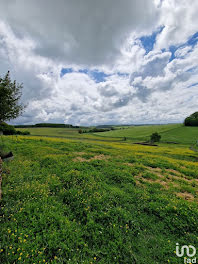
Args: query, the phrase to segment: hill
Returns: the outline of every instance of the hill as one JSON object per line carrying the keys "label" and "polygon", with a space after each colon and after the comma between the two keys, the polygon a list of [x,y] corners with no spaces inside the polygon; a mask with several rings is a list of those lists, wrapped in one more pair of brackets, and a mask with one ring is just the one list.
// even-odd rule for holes
{"label": "hill", "polygon": [[143,140],[147,140],[149,139],[151,134],[155,132],[158,132],[161,136],[161,142],[177,143],[184,144],[195,144],[198,139],[198,128],[196,127],[185,127],[184,125],[180,124],[168,124],[170,125],[140,126],[136,126],[124,129],[116,130],[111,131],[102,133],[95,133],[99,136],[105,137],[120,138],[125,137],[130,140],[136,141]]}
{"label": "hill", "polygon": [[[69,138],[78,139],[84,140],[84,139],[104,141],[123,141],[123,138],[126,137],[127,141],[137,142],[140,141],[144,141],[149,140],[151,133],[158,132],[161,136],[161,143],[171,143],[186,144],[190,145],[191,144],[195,144],[198,139],[198,127],[186,127],[181,124],[169,124],[167,125],[155,125],[141,126],[125,127],[127,128],[121,127],[115,127],[115,129],[107,132],[89,133],[79,134],[77,128],[54,128],[44,127],[22,128],[18,129],[21,131],[30,131],[31,135],[40,136],[48,136]],[[89,130],[87,127],[87,131]]]}

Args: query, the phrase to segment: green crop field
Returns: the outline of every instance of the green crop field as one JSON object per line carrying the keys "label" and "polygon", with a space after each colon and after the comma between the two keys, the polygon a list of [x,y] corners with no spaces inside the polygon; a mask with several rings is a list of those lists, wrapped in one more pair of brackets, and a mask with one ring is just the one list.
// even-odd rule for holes
{"label": "green crop field", "polygon": [[182,126],[169,131],[164,131],[162,134],[162,140],[164,141],[168,141],[175,142],[183,144],[195,144],[198,140],[198,127],[186,127],[182,125]]}
{"label": "green crop field", "polygon": [[[6,264],[17,263],[33,264],[42,263],[79,263],[94,264],[123,263],[146,264],[183,263],[182,259],[176,256],[175,251],[176,242],[182,245],[197,245],[198,241],[198,195],[197,191],[198,183],[198,153],[190,150],[188,145],[161,144],[157,147],[137,145],[127,142],[115,142],[109,141],[69,139],[52,137],[27,136],[9,137],[3,136],[1,144],[8,150],[13,150],[14,158],[11,162],[3,162],[2,189],[3,193],[0,212],[0,263]],[[143,126],[143,137],[147,134]],[[149,127],[148,134],[152,133]]]}
{"label": "green crop field", "polygon": [[[34,136],[45,136],[49,137],[68,138],[78,139],[82,140],[87,139],[97,140],[97,139],[101,140],[101,137],[95,134],[91,133],[87,133],[79,134],[79,129],[77,128],[53,128],[39,127],[37,128],[17,128],[17,130],[24,131],[28,131]],[[120,139],[118,138],[106,137],[102,140],[108,141],[106,140],[115,141],[120,141]]]}
{"label": "green crop field", "polygon": [[154,125],[142,126],[124,127],[120,128],[116,127],[116,129],[111,131],[106,132],[92,133],[87,133],[79,134],[78,129],[74,128],[73,129],[69,128],[23,128],[17,129],[23,131],[27,130],[34,136],[46,136],[66,138],[81,139],[90,140],[119,141],[123,141],[124,136],[129,141],[144,141],[149,140],[151,133],[158,132],[161,136],[161,142],[179,143],[184,145],[187,144],[195,144],[198,139],[198,127],[186,127],[181,124],[169,124],[167,125]]}
{"label": "green crop field", "polygon": [[36,127],[32,128],[21,128],[16,130],[24,131],[28,131],[32,134],[30,135],[43,136],[47,136],[64,137],[78,137],[82,136],[78,133],[78,129],[76,128],[57,128],[39,127]]}
{"label": "green crop field", "polygon": [[176,128],[181,127],[181,124],[172,124],[168,125],[156,125],[138,126],[133,126],[128,128],[124,128],[116,130],[108,131],[109,132],[95,133],[96,134],[101,135],[109,137],[125,137],[137,139],[142,138],[146,138],[155,132],[161,133],[162,132],[171,130]]}
{"label": "green crop field", "polygon": [[198,128],[196,127],[186,127],[181,124],[169,124],[171,125],[166,125],[136,126],[124,129],[114,130],[106,132],[99,133],[95,133],[95,135],[99,135],[105,137],[120,138],[125,137],[130,140],[130,139],[135,140],[148,140],[151,134],[155,132],[157,132],[162,136],[161,141],[164,142],[169,142],[185,144],[195,144],[198,139]]}

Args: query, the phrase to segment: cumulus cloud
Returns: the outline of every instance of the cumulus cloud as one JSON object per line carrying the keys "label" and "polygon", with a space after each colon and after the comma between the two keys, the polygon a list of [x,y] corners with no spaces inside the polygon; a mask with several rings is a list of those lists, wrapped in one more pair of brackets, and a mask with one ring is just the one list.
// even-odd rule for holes
{"label": "cumulus cloud", "polygon": [[[36,1],[14,0],[0,1],[0,75],[4,75],[9,68],[14,79],[24,83],[23,100],[27,105],[26,112],[12,123],[61,122],[86,125],[95,124],[115,124],[175,122],[182,121],[185,116],[196,110],[196,103],[198,80],[198,65],[197,61],[198,51],[196,30],[198,5],[195,0],[184,1],[174,0],[153,0],[95,1],[91,0],[77,1],[61,0],[57,3],[51,0]],[[148,45],[153,49],[149,51],[144,49]]]}
{"label": "cumulus cloud", "polygon": [[[141,67],[140,71],[134,72],[131,76],[131,85],[136,88],[136,95],[141,101],[146,102],[153,93],[158,92],[162,93],[166,91],[173,90],[175,87],[181,89],[185,89],[198,81],[197,75],[196,74],[198,70],[196,58],[198,50],[198,46],[195,46],[193,50],[189,53],[187,52],[183,53],[183,56],[176,57],[173,61],[169,61],[170,57],[170,52],[162,52],[160,57],[158,53],[154,54],[150,64],[150,60],[147,60],[147,56],[144,57],[145,61],[143,63],[144,67]],[[156,70],[151,69],[154,61],[154,67],[156,67]],[[192,92],[188,90],[189,93]],[[177,51],[180,52],[180,50]]]}
{"label": "cumulus cloud", "polygon": [[160,35],[158,35],[156,44],[156,48],[160,49],[164,48],[168,48],[172,45],[178,45],[187,41],[189,37],[197,32],[197,28],[198,18],[197,14],[198,6],[198,2],[195,0],[163,0],[161,4],[161,9],[160,24],[165,25]]}
{"label": "cumulus cloud", "polygon": [[120,51],[120,47],[128,35],[133,31],[142,32],[147,32],[151,30],[157,20],[158,10],[153,1],[141,0],[126,0],[122,1],[116,0],[102,0],[98,1],[88,0],[81,1],[75,0],[59,0],[58,3],[52,0],[45,0],[41,1],[35,0],[30,1],[20,0],[16,1],[10,0],[6,1],[0,0],[0,17],[4,19],[8,24],[12,25],[13,31],[20,35],[22,34],[33,38],[36,43],[35,52],[40,55],[69,63],[86,64],[94,65],[113,62]]}
{"label": "cumulus cloud", "polygon": [[190,52],[191,50],[192,52],[192,47],[188,46],[184,46],[186,47],[182,47],[176,50],[178,51],[175,52],[175,56],[179,58],[180,57],[185,57],[183,56],[188,55],[186,54]]}
{"label": "cumulus cloud", "polygon": [[17,79],[17,81],[24,83],[23,99],[27,100],[35,98],[42,98],[48,95],[52,92],[52,87],[48,83],[48,77],[52,71],[56,71],[54,66],[51,60],[47,58],[37,55],[32,51],[35,46],[35,42],[31,39],[26,37],[20,38],[15,35],[12,30],[11,27],[0,21],[0,56],[1,64],[0,69],[2,74],[5,74],[7,70],[11,69],[12,77]]}

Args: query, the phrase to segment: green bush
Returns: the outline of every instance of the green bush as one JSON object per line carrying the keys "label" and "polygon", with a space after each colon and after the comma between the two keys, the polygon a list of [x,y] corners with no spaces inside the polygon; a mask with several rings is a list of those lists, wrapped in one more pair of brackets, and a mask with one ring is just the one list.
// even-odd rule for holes
{"label": "green bush", "polygon": [[150,139],[151,143],[158,142],[160,141],[161,137],[156,131],[155,133],[153,133],[150,137]]}
{"label": "green bush", "polygon": [[8,125],[7,123],[3,122],[1,122],[0,125],[0,131],[2,131],[4,135],[12,135],[16,134],[16,130],[15,130],[14,126]]}
{"label": "green bush", "polygon": [[88,131],[91,133],[104,132],[110,131],[113,129],[109,128],[96,128],[96,127]]}
{"label": "green bush", "polygon": [[196,112],[194,113],[188,117],[184,120],[184,125],[187,126],[198,126],[198,112]]}
{"label": "green bush", "polygon": [[30,132],[28,131],[16,131],[16,134],[19,135],[30,135]]}
{"label": "green bush", "polygon": [[3,132],[3,135],[30,135],[30,132],[28,131],[17,131],[14,126],[10,125],[6,124],[8,123],[2,122],[0,124],[0,132]]}

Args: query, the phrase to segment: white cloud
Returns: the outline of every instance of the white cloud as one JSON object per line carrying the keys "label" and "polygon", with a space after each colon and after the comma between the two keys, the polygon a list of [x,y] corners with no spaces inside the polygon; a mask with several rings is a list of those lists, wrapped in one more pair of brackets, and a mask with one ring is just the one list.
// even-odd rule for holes
{"label": "white cloud", "polygon": [[163,0],[161,7],[161,15],[160,24],[164,26],[162,33],[158,36],[156,46],[157,49],[167,48],[172,45],[178,45],[186,42],[190,36],[196,33],[197,31],[198,18],[197,14],[198,6],[198,2],[195,0]]}
{"label": "white cloud", "polygon": [[[23,100],[28,106],[23,116],[13,121],[13,123],[60,122],[86,125],[90,124],[115,123],[152,123],[181,121],[188,114],[196,110],[197,85],[198,79],[197,75],[198,67],[197,59],[198,53],[198,46],[187,45],[186,40],[196,32],[196,11],[198,11],[198,5],[194,0],[187,1],[169,0],[160,1],[133,0],[117,1],[119,0],[101,1],[86,0],[82,3],[76,0],[72,1],[60,1],[56,3],[51,1],[0,0],[0,76],[10,69],[12,77],[18,81],[24,83]],[[160,26],[164,26],[163,30],[158,34],[154,49],[147,54],[139,38],[144,35],[150,35]],[[110,75],[102,82],[95,82],[91,75],[78,71],[81,69],[98,70]],[[73,68],[73,72],[65,74],[61,79],[60,74],[62,68]],[[173,56],[169,50],[169,45],[181,45]]]}
{"label": "white cloud", "polygon": [[175,52],[175,56],[178,57],[185,57],[183,56],[187,55],[188,52],[192,51],[192,48],[189,46],[184,46],[186,47],[182,47],[176,50],[178,51]]}
{"label": "white cloud", "polygon": [[0,16],[12,26],[14,32],[28,36],[34,39],[36,43],[35,50],[36,54],[52,58],[65,63],[69,63],[94,65],[106,63],[112,63],[120,53],[120,47],[130,33],[134,31],[139,32],[146,32],[151,31],[157,19],[158,11],[153,1],[141,0],[124,0],[124,2],[119,0],[87,0],[83,1],[73,0],[59,0],[58,3],[52,0],[44,0],[40,1],[36,0],[27,1],[23,0],[18,1],[8,0],[9,1],[0,0]]}

